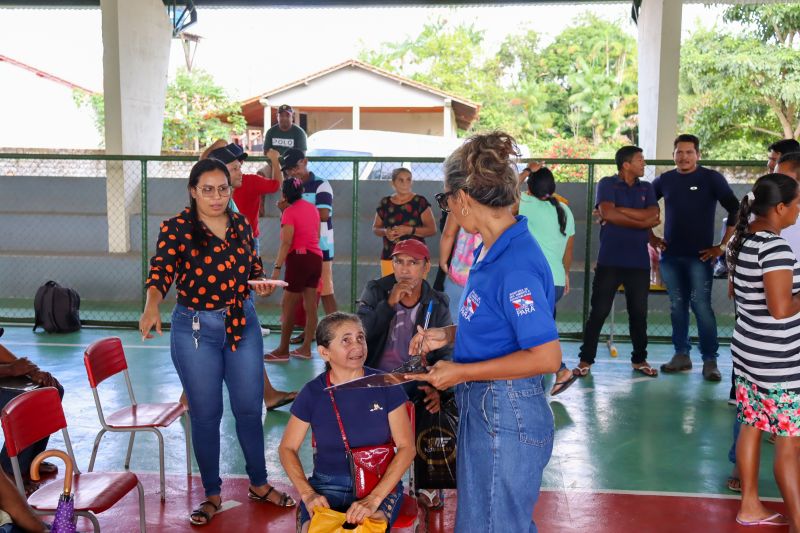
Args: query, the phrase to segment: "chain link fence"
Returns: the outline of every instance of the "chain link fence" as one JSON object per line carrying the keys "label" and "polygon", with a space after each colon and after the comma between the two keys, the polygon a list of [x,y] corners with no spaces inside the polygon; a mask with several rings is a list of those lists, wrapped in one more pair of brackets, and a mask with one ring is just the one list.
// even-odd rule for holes
{"label": "chain link fence", "polygon": [[[77,290],[81,297],[81,319],[88,324],[126,326],[137,324],[144,300],[143,285],[162,221],[175,215],[188,203],[187,179],[195,158],[166,156],[150,157],[13,154],[0,154],[0,216],[3,230],[0,236],[0,321],[33,323],[33,299],[38,287],[51,279]],[[318,176],[330,180],[334,193],[333,213],[335,244],[333,279],[339,309],[352,310],[366,282],[380,276],[381,239],[371,231],[380,198],[391,194],[390,172],[401,165],[412,171],[415,192],[429,199],[437,222],[441,215],[433,196],[442,190],[443,162],[437,158],[354,158],[326,157],[310,159],[309,168]],[[616,172],[612,160],[548,160],[559,182],[556,191],[568,201],[576,222],[574,259],[570,275],[570,291],[558,304],[558,327],[564,338],[580,338],[588,310],[593,266],[597,254],[599,226],[591,221],[595,184],[601,177]],[[739,198],[765,170],[761,161],[710,161],[703,164],[724,173]],[[261,255],[265,264],[274,263],[279,241],[278,194],[266,197],[266,212],[260,222]],[[648,331],[650,339],[668,339],[671,334],[668,299],[664,291],[654,291],[649,298]],[[720,338],[730,338],[733,325],[733,307],[727,296],[726,280],[715,280],[713,304],[717,314]],[[280,314],[280,297],[276,295],[255,300],[263,325],[278,326]],[[627,337],[627,317],[623,295],[618,295],[612,319],[607,320],[604,332]],[[439,244],[438,235],[426,240],[434,258],[430,281],[435,277]],[[244,164],[243,173],[255,173],[266,159],[251,156]],[[657,161],[650,165],[650,178],[673,167],[672,161]],[[717,232],[721,231],[724,210],[717,208]],[[163,305],[162,320],[169,321],[170,305]],[[166,299],[174,301],[174,289]]]}

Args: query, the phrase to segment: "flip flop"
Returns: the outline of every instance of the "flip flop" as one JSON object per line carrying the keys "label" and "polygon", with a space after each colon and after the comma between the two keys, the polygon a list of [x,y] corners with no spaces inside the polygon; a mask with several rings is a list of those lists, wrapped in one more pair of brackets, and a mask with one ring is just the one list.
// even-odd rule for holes
{"label": "flip flop", "polygon": [[586,377],[590,372],[590,366],[584,367],[579,367],[581,366],[574,368],[572,371],[574,376],[579,377]]}
{"label": "flip flop", "polygon": [[273,411],[294,401],[296,397],[297,393],[295,392],[290,392],[285,395],[272,406],[267,406],[267,411]]}
{"label": "flip flop", "polygon": [[[739,525],[746,526],[775,526],[779,527],[788,526],[788,523],[783,515],[779,513],[776,513],[772,515],[762,519],[751,521],[744,521],[738,518],[737,515],[736,521]],[[780,519],[785,519],[781,523]]]}
{"label": "flip flop", "polygon": [[728,490],[735,492],[741,492],[741,482],[740,478],[734,476],[730,476],[727,480],[726,487],[727,485]]}
{"label": "flip flop", "polygon": [[573,372],[570,376],[566,381],[556,382],[553,385],[550,392],[550,396],[555,396],[563,392],[573,384],[577,380],[579,376]]}
{"label": "flip flop", "polygon": [[[260,496],[253,491],[252,488],[248,488],[248,496],[251,500],[264,503],[269,503],[281,507],[293,507],[297,504],[294,499],[286,493],[277,490],[271,485],[269,489],[263,496]],[[273,491],[280,495],[279,501],[275,502],[269,499],[269,496]]]}
{"label": "flip flop", "polygon": [[656,378],[658,375],[658,371],[647,363],[642,363],[637,366],[632,367],[633,371],[640,373],[647,377]]}
{"label": "flip flop", "polygon": [[296,349],[290,351],[289,354],[292,357],[298,358],[299,359],[308,360],[312,359],[312,355],[309,353],[310,354],[305,354]]}

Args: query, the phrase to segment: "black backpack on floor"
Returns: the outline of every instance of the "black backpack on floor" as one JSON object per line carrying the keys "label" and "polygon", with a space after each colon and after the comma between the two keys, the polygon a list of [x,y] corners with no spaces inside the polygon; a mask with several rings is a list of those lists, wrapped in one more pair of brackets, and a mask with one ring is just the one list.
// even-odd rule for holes
{"label": "black backpack on floor", "polygon": [[35,333],[37,326],[42,326],[47,333],[65,333],[77,331],[81,328],[79,315],[80,297],[75,290],[60,286],[56,281],[48,281],[37,290],[34,303],[35,319],[33,330]]}

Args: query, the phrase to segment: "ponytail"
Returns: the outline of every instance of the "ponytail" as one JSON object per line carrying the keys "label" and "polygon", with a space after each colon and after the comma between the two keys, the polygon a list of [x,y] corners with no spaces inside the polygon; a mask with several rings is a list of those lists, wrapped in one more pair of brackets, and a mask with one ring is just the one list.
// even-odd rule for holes
{"label": "ponytail", "polygon": [[726,259],[729,273],[729,280],[733,281],[737,261],[740,252],[748,232],[749,221],[752,210],[751,196],[755,198],[752,191],[742,198],[738,212],[734,233],[727,248],[727,255]]}
{"label": "ponytail", "polygon": [[542,167],[528,175],[527,182],[529,193],[541,201],[549,201],[556,209],[560,232],[566,236],[566,229],[567,217],[564,209],[560,202],[554,195],[556,188],[554,176],[550,170],[546,167]]}

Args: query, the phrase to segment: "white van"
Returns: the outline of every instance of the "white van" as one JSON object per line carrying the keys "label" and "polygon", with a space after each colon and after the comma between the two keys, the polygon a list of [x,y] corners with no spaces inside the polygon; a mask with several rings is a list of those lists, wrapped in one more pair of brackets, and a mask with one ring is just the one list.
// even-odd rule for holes
{"label": "white van", "polygon": [[[308,139],[307,157],[384,157],[396,159],[388,162],[359,162],[359,179],[390,179],[392,170],[401,166],[408,168],[412,171],[415,179],[441,181],[443,177],[443,162],[410,162],[409,158],[446,158],[464,142],[464,138],[456,138],[372,130],[326,130],[312,134]],[[353,179],[353,166],[352,162],[311,161],[308,167],[316,174],[327,179]],[[529,157],[529,150],[525,145],[519,147],[525,158]]]}
{"label": "white van", "polygon": [[[464,139],[439,137],[426,135],[370,130],[326,130],[312,134],[308,139],[307,157],[333,156],[338,157],[389,157],[397,160],[378,162],[359,162],[359,179],[390,179],[392,170],[401,166],[409,168],[416,179],[429,180],[441,180],[443,164],[439,162],[410,162],[409,158],[445,158],[462,143]],[[311,161],[308,166],[313,172],[327,179],[353,179],[353,164],[349,162]]]}

